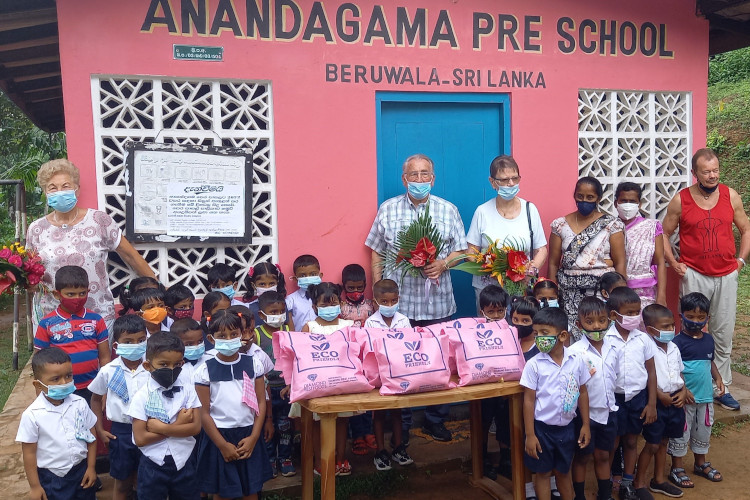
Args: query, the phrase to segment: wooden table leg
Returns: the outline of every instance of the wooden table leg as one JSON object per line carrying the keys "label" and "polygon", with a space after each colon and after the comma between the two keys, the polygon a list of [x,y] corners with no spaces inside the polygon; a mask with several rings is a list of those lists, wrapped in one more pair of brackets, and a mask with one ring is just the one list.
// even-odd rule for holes
{"label": "wooden table leg", "polygon": [[470,430],[471,448],[472,470],[472,478],[479,481],[483,476],[483,445],[482,441],[483,437],[482,422],[481,400],[473,400],[469,402],[470,410]]}
{"label": "wooden table leg", "polygon": [[320,428],[321,448],[321,500],[335,500],[335,472],[336,460],[335,456],[336,440],[336,413],[330,413],[328,414],[321,414]]}
{"label": "wooden table leg", "polygon": [[523,454],[525,443],[523,428],[523,402],[524,394],[513,394],[510,399],[511,444],[511,460],[512,472],[513,494],[514,499],[519,500],[525,499],[524,469]]}
{"label": "wooden table leg", "polygon": [[303,406],[301,409],[301,455],[302,463],[301,467],[302,483],[302,500],[313,500],[313,466],[313,417],[311,412]]}

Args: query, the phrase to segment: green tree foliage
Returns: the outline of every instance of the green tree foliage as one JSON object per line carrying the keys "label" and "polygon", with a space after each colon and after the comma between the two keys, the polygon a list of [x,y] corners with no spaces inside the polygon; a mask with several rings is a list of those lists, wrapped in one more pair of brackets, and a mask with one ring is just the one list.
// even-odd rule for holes
{"label": "green tree foliage", "polygon": [[736,83],[748,78],[750,78],[750,47],[740,49],[716,55],[710,57],[709,62],[709,73],[708,84],[713,85],[719,83]]}

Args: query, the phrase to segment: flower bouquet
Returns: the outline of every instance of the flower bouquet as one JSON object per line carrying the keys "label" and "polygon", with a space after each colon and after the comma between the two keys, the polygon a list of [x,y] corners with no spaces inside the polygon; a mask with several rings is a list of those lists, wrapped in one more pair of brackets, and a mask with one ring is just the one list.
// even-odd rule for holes
{"label": "flower bouquet", "polygon": [[484,234],[488,244],[487,250],[472,252],[466,255],[466,261],[452,268],[474,275],[494,277],[503,288],[511,295],[523,295],[526,284],[525,280],[527,273],[531,268],[529,258],[517,242],[505,240],[501,244],[500,240],[493,240]]}
{"label": "flower bouquet", "polygon": [[[423,276],[423,268],[436,261],[444,246],[444,242],[440,233],[430,217],[428,204],[424,213],[408,226],[404,228],[397,234],[395,248],[386,251],[383,264],[386,275],[397,271],[401,271],[401,280],[408,274],[415,277]],[[436,280],[434,284],[438,284]]]}
{"label": "flower bouquet", "polygon": [[14,293],[14,288],[30,288],[39,285],[44,274],[45,268],[39,256],[31,252],[27,252],[24,247],[17,243],[4,246],[0,250],[0,294],[7,293],[11,294]]}

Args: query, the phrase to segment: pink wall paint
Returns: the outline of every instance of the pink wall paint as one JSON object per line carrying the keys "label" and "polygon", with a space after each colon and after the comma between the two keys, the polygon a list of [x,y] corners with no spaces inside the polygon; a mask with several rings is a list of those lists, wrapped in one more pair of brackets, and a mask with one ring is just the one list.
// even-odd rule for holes
{"label": "pink wall paint", "polygon": [[[512,152],[522,167],[525,180],[522,195],[537,203],[546,227],[552,219],[574,209],[569,194],[577,177],[577,91],[582,88],[688,91],[693,93],[693,148],[705,144],[708,23],[696,17],[692,0],[636,0],[632,2],[517,0],[500,3],[488,0],[379,1],[394,32],[397,6],[406,6],[411,17],[419,6],[428,8],[428,37],[440,9],[448,10],[461,49],[451,49],[446,42],[437,48],[387,47],[378,38],[369,47],[360,42],[327,44],[320,36],[311,42],[262,41],[236,37],[226,29],[219,37],[170,35],[164,26],[147,33],[140,32],[150,1],[104,2],[93,0],[58,0],[61,55],[69,155],[83,172],[82,204],[96,207],[95,168],[90,81],[91,74],[130,74],[271,80],[273,91],[280,261],[285,272],[291,271],[291,261],[301,253],[313,253],[321,259],[323,272],[337,281],[343,265],[357,261],[369,268],[369,254],[363,243],[377,209],[375,91],[495,92],[499,89],[448,86],[432,87],[386,84],[326,83],[324,64],[407,65],[450,73],[453,68],[543,71],[547,89],[502,89],[511,94]],[[567,15],[579,23],[583,19],[665,23],[668,31],[667,48],[675,53],[673,58],[575,53],[565,56],[558,48],[557,19]],[[484,38],[482,50],[472,50],[472,15],[473,11],[496,14],[530,15],[540,15],[542,54],[497,50],[497,35]],[[225,46],[224,62],[174,61],[171,54],[173,43]],[[332,27],[340,0],[324,2]],[[360,0],[363,22],[366,26],[374,2]],[[241,27],[245,30],[245,2],[234,0]],[[306,17],[313,2],[297,0]],[[170,0],[179,23],[180,0]],[[209,16],[212,20],[218,0],[209,0]]]}

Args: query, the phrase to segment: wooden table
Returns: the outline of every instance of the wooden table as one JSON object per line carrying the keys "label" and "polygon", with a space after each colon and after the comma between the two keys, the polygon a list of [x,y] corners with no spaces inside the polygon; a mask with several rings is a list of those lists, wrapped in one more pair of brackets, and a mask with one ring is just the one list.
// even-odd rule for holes
{"label": "wooden table", "polygon": [[[320,415],[321,443],[321,496],[323,500],[335,500],[335,451],[336,417],[338,412],[363,410],[363,411],[407,408],[470,401],[470,422],[472,465],[471,485],[482,489],[495,498],[525,500],[523,454],[524,447],[522,407],[523,403],[523,389],[518,382],[499,382],[454,388],[449,390],[394,396],[381,396],[377,389],[367,393],[323,397],[300,401],[302,426],[302,500],[313,500],[313,411]],[[481,399],[508,395],[510,402],[512,484],[510,493],[497,482],[483,476]]]}

